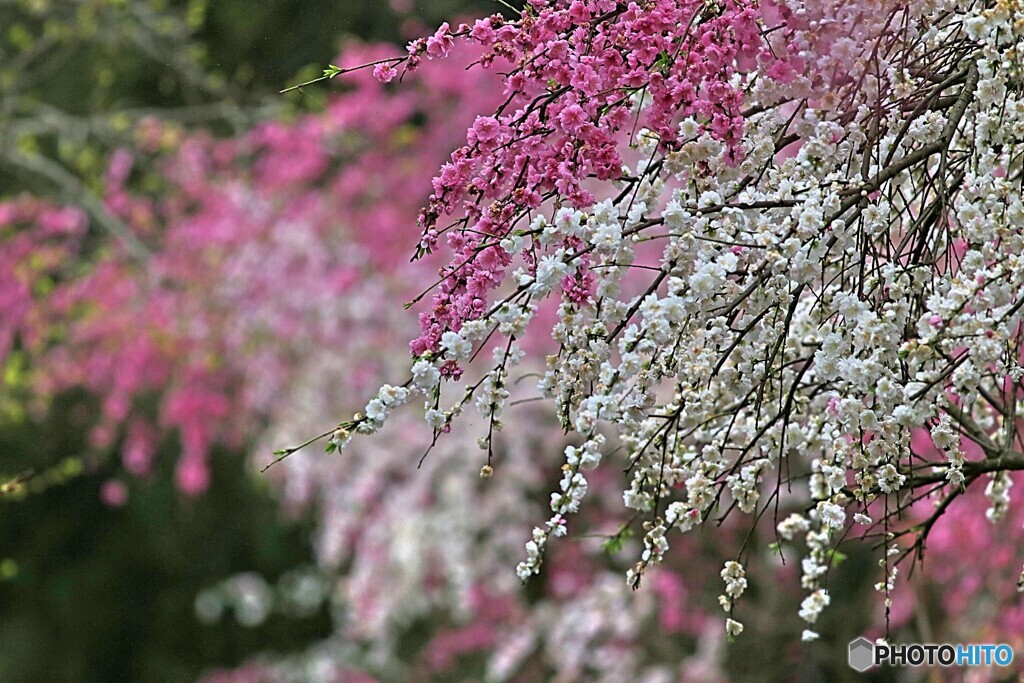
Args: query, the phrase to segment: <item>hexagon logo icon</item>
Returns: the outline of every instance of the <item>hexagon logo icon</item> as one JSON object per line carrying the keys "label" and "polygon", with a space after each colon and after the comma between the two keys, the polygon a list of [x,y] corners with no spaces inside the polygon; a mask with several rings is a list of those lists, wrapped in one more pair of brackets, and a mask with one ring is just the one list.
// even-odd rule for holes
{"label": "hexagon logo icon", "polygon": [[872,667],[874,663],[874,647],[873,643],[864,637],[860,637],[849,643],[848,658],[849,666],[858,672],[863,672]]}

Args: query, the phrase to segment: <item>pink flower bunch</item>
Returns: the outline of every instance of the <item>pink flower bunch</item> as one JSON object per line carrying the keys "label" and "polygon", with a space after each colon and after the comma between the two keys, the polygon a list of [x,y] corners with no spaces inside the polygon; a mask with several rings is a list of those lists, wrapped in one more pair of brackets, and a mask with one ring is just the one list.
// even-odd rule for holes
{"label": "pink flower bunch", "polygon": [[[355,335],[373,335],[373,301],[415,295],[409,284],[426,278],[427,263],[410,265],[406,278],[384,279],[371,275],[407,261],[407,235],[429,187],[425,181],[470,122],[462,112],[493,107],[498,95],[481,85],[493,76],[478,70],[465,73],[472,51],[462,48],[458,56],[428,64],[399,91],[386,88],[368,74],[354,76],[355,89],[331,98],[322,114],[305,115],[290,123],[268,121],[237,137],[219,140],[201,132],[186,133],[150,117],[137,127],[141,152],[123,149],[112,155],[105,180],[105,208],[152,252],[141,261],[113,240],[94,240],[83,211],[20,198],[0,205],[0,362],[17,346],[28,355],[36,394],[42,396],[80,385],[101,398],[102,418],[90,435],[96,448],[118,447],[129,472],[147,475],[158,442],[166,434],[176,434],[182,447],[175,477],[181,490],[194,496],[210,485],[207,458],[215,443],[239,446],[251,438],[251,430],[275,414],[282,392],[311,348],[330,347],[342,353]],[[392,47],[353,46],[338,60],[344,67],[393,56]],[[379,361],[367,356],[349,375],[356,380]],[[162,189],[142,192],[137,181],[147,176]]]}
{"label": "pink flower bunch", "polygon": [[[623,5],[604,0],[535,3],[514,23],[496,15],[460,27],[456,34],[485,48],[480,64],[489,68],[498,60],[514,65],[505,80],[505,102],[493,116],[479,116],[469,130],[466,145],[456,150],[433,181],[434,192],[419,218],[423,232],[422,251],[430,251],[444,233],[452,256],[433,297],[431,310],[420,315],[422,334],[410,344],[415,356],[437,351],[441,334],[481,315],[488,307],[488,293],[502,283],[513,255],[496,245],[552,196],[577,208],[590,207],[596,197],[586,187],[588,180],[617,180],[622,174],[621,138],[642,125],[657,136],[661,149],[675,149],[684,141],[677,126],[681,118],[696,117],[707,132],[725,144],[734,163],[743,156],[739,141],[744,127],[740,63],[751,62],[765,47],[758,24],[760,13],[752,4],[729,0],[713,11],[705,3],[668,1]],[[447,35],[447,24],[432,38],[410,44],[410,54],[436,56],[439,36]],[[565,291],[570,300],[583,301],[582,292],[571,286]],[[649,103],[641,115],[633,116],[633,108],[641,100]],[[454,218],[454,222],[440,226],[444,218]],[[414,68],[420,63],[414,60],[404,66]]]}
{"label": "pink flower bunch", "polygon": [[85,212],[73,207],[60,207],[26,196],[17,199],[0,202],[0,240],[4,246],[0,254],[0,360],[12,352],[16,338],[27,351],[38,349],[48,342],[53,329],[40,322],[36,304],[40,297],[47,296],[58,281],[68,276],[73,269],[73,258],[80,247],[87,225]]}

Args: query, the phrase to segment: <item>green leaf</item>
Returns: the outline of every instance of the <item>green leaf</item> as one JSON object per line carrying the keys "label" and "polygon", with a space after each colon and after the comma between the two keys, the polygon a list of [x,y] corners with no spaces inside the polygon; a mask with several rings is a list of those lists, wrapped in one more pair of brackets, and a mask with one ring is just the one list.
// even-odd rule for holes
{"label": "green leaf", "polygon": [[832,564],[837,567],[844,561],[849,558],[847,555],[833,548],[828,554]]}
{"label": "green leaf", "polygon": [[633,532],[631,528],[627,527],[623,527],[619,532],[605,540],[602,544],[603,551],[609,555],[615,555],[622,551],[626,541],[633,536]]}

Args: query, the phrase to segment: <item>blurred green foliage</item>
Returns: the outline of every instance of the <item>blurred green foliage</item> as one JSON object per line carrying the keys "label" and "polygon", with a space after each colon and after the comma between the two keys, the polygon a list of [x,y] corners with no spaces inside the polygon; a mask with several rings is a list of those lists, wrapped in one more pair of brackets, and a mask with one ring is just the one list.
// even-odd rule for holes
{"label": "blurred green foliage", "polygon": [[321,104],[323,88],[284,97],[277,94],[280,89],[319,74],[349,39],[401,42],[446,18],[489,13],[499,6],[492,0],[395,0],[409,5],[400,16],[381,1],[277,0],[259,3],[221,0],[0,0],[0,197],[26,191],[84,205],[84,193],[96,193],[110,149],[132,143],[133,124],[147,115],[224,134],[240,131],[259,119]]}
{"label": "blurred green foliage", "polygon": [[307,539],[309,524],[300,519],[285,523],[263,479],[255,477],[239,455],[220,452],[213,457],[213,493],[191,501],[175,491],[171,474],[176,444],[168,438],[157,461],[165,468],[148,481],[132,480],[126,505],[111,509],[100,503],[99,488],[116,470],[115,463],[88,448],[84,436],[93,417],[84,396],[61,396],[54,402],[49,419],[2,425],[0,443],[5,471],[36,472],[55,463],[63,478],[30,477],[23,486],[29,495],[0,494],[0,679],[6,683],[45,681],[192,681],[205,667],[233,665],[262,650],[293,651],[331,630],[326,611],[302,620],[275,614],[258,628],[243,628],[229,617],[209,626],[197,623],[194,607],[197,592],[239,571],[257,571],[272,580],[311,557]]}
{"label": "blurred green foliage", "polygon": [[[210,2],[205,23],[199,34],[208,49],[209,63],[214,70],[221,70],[230,81],[278,90],[292,83],[299,73],[315,68],[315,76],[335,56],[346,37],[372,41],[402,42],[454,17],[492,13],[501,8],[495,0],[398,0],[397,6],[408,5],[408,12],[397,16],[386,0],[342,2],[334,0],[285,0],[265,3]],[[267,31],[268,27],[279,27],[276,31]]]}

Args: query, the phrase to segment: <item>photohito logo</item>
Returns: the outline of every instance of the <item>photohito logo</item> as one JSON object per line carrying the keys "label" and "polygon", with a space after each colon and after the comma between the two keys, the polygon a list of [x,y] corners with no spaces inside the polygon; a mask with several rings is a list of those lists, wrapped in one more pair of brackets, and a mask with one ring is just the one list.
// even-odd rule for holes
{"label": "photohito logo", "polygon": [[871,667],[886,664],[896,667],[939,666],[1009,666],[1014,660],[1014,651],[1008,644],[876,644],[864,637],[860,637],[849,643],[848,656],[848,665],[858,672],[865,672]]}
{"label": "photohito logo", "polygon": [[848,661],[850,667],[859,672],[863,672],[874,665],[874,647],[871,641],[863,637],[860,637],[849,644]]}

